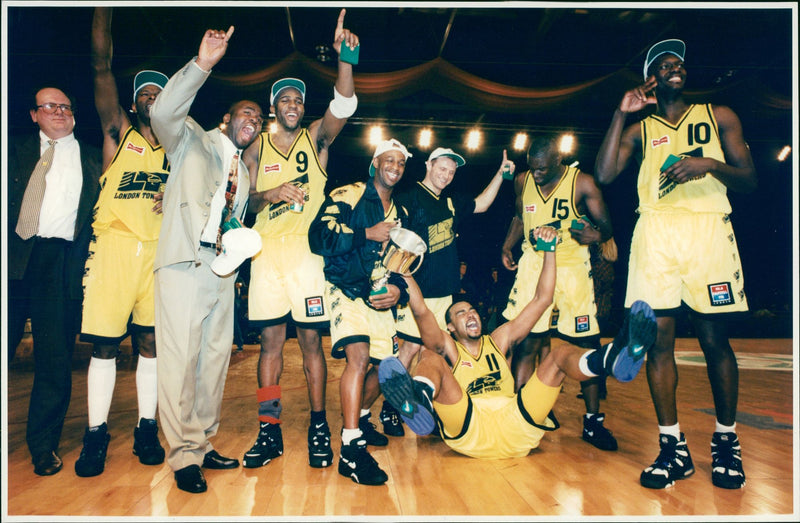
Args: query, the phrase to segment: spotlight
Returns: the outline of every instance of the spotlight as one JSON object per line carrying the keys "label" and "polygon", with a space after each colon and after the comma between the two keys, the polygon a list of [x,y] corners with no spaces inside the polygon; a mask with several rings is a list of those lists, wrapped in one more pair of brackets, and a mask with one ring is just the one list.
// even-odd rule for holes
{"label": "spotlight", "polygon": [[426,148],[430,147],[432,140],[432,130],[428,128],[420,130],[418,138],[418,146],[421,148]]}
{"label": "spotlight", "polygon": [[573,135],[569,134],[566,134],[562,136],[559,146],[559,151],[563,153],[568,154],[573,152],[574,144],[575,140]]}
{"label": "spotlight", "polygon": [[513,149],[517,151],[524,151],[526,147],[528,139],[527,134],[521,132],[516,134],[513,144]]}
{"label": "spotlight", "polygon": [[374,125],[370,128],[369,135],[369,144],[373,146],[377,146],[381,142],[383,141],[383,128],[379,125]]}
{"label": "spotlight", "polygon": [[470,150],[475,150],[479,148],[481,144],[482,139],[481,132],[476,129],[472,129],[468,134],[466,147]]}
{"label": "spotlight", "polygon": [[792,148],[788,145],[785,145],[781,150],[777,156],[777,160],[781,162],[785,161],[790,153]]}

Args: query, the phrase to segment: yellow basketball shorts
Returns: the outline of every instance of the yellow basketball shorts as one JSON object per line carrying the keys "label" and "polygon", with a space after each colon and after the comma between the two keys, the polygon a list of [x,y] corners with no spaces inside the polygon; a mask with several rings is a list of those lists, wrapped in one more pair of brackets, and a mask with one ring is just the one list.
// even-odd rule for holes
{"label": "yellow basketball shorts", "polygon": [[[545,432],[555,430],[556,426],[547,416],[558,398],[560,387],[550,387],[545,385],[534,375],[518,394],[512,397],[504,396],[476,397],[471,399],[465,391],[460,401],[454,405],[444,405],[434,401],[434,408],[438,416],[445,443],[454,450],[469,457],[489,459],[522,457],[538,446]],[[533,419],[540,420],[539,424]]]}
{"label": "yellow basketball shorts", "polygon": [[377,311],[370,307],[360,298],[352,300],[342,293],[340,289],[329,282],[326,287],[326,297],[331,309],[330,331],[333,357],[338,359],[345,358],[345,346],[352,343],[365,342],[369,344],[371,362],[376,363],[387,357],[398,354],[398,339],[395,327],[395,318],[391,309]]}
{"label": "yellow basketball shorts", "polygon": [[282,320],[291,312],[292,319],[298,324],[311,324],[329,321],[329,313],[325,301],[324,258],[311,252],[308,243],[307,236],[288,235],[278,238],[269,238],[262,236],[262,251],[252,258],[250,284],[248,291],[248,317],[251,322],[263,322],[264,326],[269,325],[271,320]]}
{"label": "yellow basketball shorts", "polygon": [[[600,331],[596,318],[597,307],[596,307],[590,260],[583,263],[570,265],[557,265],[556,285],[553,303],[543,314],[530,332],[535,333],[545,333],[555,327],[559,333],[571,337],[582,337],[598,335]],[[503,316],[509,320],[516,318],[525,306],[533,299],[544,259],[531,250],[524,253],[520,259],[516,277]],[[552,316],[555,308],[558,312],[556,324],[552,325]]]}
{"label": "yellow basketball shorts", "polygon": [[140,241],[134,236],[112,228],[96,233],[90,245],[83,281],[84,291],[83,312],[81,333],[88,336],[104,338],[121,338],[125,336],[129,319],[132,314],[132,323],[139,327],[154,328],[154,280],[153,267],[158,240]]}
{"label": "yellow basketball shorts", "polygon": [[630,254],[625,306],[630,307],[635,300],[644,300],[655,310],[669,310],[678,308],[682,302],[695,311],[704,314],[737,312],[748,310],[740,257],[732,225],[727,215],[711,213],[696,214],[680,213],[643,213],[638,219],[633,234]]}
{"label": "yellow basketball shorts", "polygon": [[[397,330],[399,338],[419,344],[422,344],[418,327],[410,307],[406,306],[397,308]],[[447,330],[445,318],[445,313],[453,302],[452,295],[447,297],[431,298],[425,298],[424,301],[435,317],[439,326],[443,330]]]}

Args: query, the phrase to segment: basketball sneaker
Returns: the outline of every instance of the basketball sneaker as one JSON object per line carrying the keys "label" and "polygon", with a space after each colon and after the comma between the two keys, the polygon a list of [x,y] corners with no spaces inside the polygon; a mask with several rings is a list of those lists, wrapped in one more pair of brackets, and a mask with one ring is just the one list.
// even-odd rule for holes
{"label": "basketball sneaker", "polygon": [[657,326],[655,314],[649,305],[643,301],[639,300],[634,302],[617,336],[611,344],[605,345],[604,366],[607,374],[612,376],[621,382],[629,382],[635,378],[644,362],[644,358],[647,352],[655,342],[657,333]]}
{"label": "basketball sneaker", "polygon": [[309,463],[311,467],[318,468],[324,468],[332,465],[333,455],[330,444],[331,434],[327,421],[319,424],[312,423],[309,427],[308,432],[308,441]]}
{"label": "basketball sneaker", "polygon": [[399,413],[404,422],[418,435],[426,435],[432,433],[435,427],[434,411],[432,403],[432,391],[429,386],[419,380],[413,380],[401,362],[395,357],[388,357],[381,361],[379,368],[379,382],[385,398]]}
{"label": "basketball sneaker", "polygon": [[383,425],[383,433],[389,436],[401,437],[405,434],[402,421],[397,411],[389,402],[384,400],[381,412],[380,413],[380,419]]}
{"label": "basketball sneaker", "polygon": [[279,424],[275,424],[264,422],[260,422],[260,429],[255,443],[250,450],[245,453],[243,459],[243,467],[248,468],[258,468],[266,465],[273,459],[282,455],[283,451],[282,431]]}
{"label": "basketball sneaker", "polygon": [[675,481],[689,477],[694,473],[693,464],[683,432],[679,440],[670,435],[660,433],[660,452],[655,462],[644,470],[640,476],[640,482],[642,486],[653,489],[662,489],[674,485]]}
{"label": "basketball sneaker", "polygon": [[712,465],[712,482],[715,486],[728,489],[738,489],[745,485],[745,476],[742,465],[741,450],[738,438],[735,433],[731,433],[715,432],[712,437],[711,445]]}
{"label": "basketball sneaker", "polygon": [[375,424],[371,423],[370,420],[371,414],[367,413],[359,419],[359,429],[362,431],[363,437],[368,445],[377,446],[388,446],[388,438],[376,430]]}
{"label": "basketball sneaker", "polygon": [[80,477],[91,477],[99,475],[104,471],[104,468],[110,436],[107,429],[107,425],[105,422],[98,427],[86,428],[83,440],[83,447],[79,457],[75,464],[75,473]]}
{"label": "basketball sneaker", "polygon": [[163,463],[165,456],[165,451],[159,442],[157,421],[154,419],[141,418],[138,425],[134,430],[134,437],[133,454],[138,456],[140,463],[147,465],[157,465]]}
{"label": "basketball sneaker", "polygon": [[582,439],[586,441],[601,450],[613,451],[617,450],[618,446],[617,441],[609,430],[603,425],[604,417],[604,413],[598,413],[590,418],[585,415],[583,417],[583,426]]}
{"label": "basketball sneaker", "polygon": [[354,483],[369,485],[380,485],[386,482],[388,478],[387,474],[380,468],[376,460],[371,456],[367,450],[367,442],[364,438],[359,438],[346,445],[342,445],[338,467],[338,471],[340,475],[350,478]]}

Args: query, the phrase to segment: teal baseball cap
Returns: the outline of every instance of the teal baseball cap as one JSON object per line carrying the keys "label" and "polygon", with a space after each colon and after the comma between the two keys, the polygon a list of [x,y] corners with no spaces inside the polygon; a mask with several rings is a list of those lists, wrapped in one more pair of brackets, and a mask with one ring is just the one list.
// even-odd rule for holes
{"label": "teal baseball cap", "polygon": [[166,85],[169,79],[166,75],[160,72],[152,70],[145,70],[138,72],[134,79],[133,98],[135,100],[140,89],[148,85],[154,85],[163,89]]}
{"label": "teal baseball cap", "polygon": [[274,101],[275,99],[283,89],[290,88],[294,88],[300,92],[303,102],[305,101],[306,86],[302,80],[295,78],[284,78],[275,82],[272,86],[270,93],[270,105],[274,105]]}
{"label": "teal baseball cap", "polygon": [[646,80],[648,70],[652,63],[660,56],[664,54],[673,54],[683,61],[686,47],[684,41],[677,39],[668,39],[654,44],[648,51],[644,65],[643,72],[644,79]]}

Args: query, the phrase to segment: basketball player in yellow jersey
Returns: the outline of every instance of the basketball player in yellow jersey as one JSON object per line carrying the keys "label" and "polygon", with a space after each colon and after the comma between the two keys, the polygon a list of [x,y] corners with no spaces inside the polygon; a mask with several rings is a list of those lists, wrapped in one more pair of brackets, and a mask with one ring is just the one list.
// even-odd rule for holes
{"label": "basketball player in yellow jersey", "polygon": [[[480,316],[468,302],[456,301],[445,314],[448,332],[440,329],[436,319],[426,304],[418,286],[411,276],[407,277],[410,307],[418,324],[424,346],[412,380],[398,358],[384,358],[379,368],[379,378],[384,395],[400,412],[404,420],[415,433],[422,435],[432,432],[437,425],[446,444],[456,451],[475,458],[505,458],[526,456],[532,448],[536,448],[545,432],[559,427],[548,415],[556,400],[565,377],[583,381],[592,377],[610,374],[623,383],[632,380],[641,368],[644,356],[656,337],[655,315],[646,303],[637,301],[615,341],[595,350],[585,351],[573,346],[559,345],[545,356],[532,377],[518,392],[514,392],[513,377],[506,361],[507,352],[525,338],[533,327],[552,305],[556,284],[556,252],[546,252],[534,294],[515,318],[501,325],[489,335],[483,335]],[[555,228],[544,226],[535,230],[533,240],[554,241],[558,235]]]}
{"label": "basketball player in yellow jersey", "polygon": [[97,476],[103,472],[109,437],[107,422],[115,384],[117,357],[121,340],[128,334],[128,320],[132,317],[131,328],[139,353],[136,376],[138,404],[138,423],[134,431],[133,451],[144,465],[158,465],[164,461],[165,453],[157,437],[157,369],[154,327],[155,319],[153,263],[161,225],[161,198],[168,173],[168,161],[150,125],[150,108],[168,80],[167,75],[154,71],[140,71],[134,79],[133,102],[129,112],[136,115],[137,123],[134,127],[121,103],[112,71],[111,8],[97,7],[95,11],[92,26],[92,63],[94,70],[95,101],[103,132],[103,174],[100,181],[101,191],[94,211],[93,236],[84,276],[84,297],[81,339],[95,344],[87,375],[88,423],[80,456],[75,465],[76,475],[83,477]]}
{"label": "basketball player in yellow jersey", "polygon": [[[625,306],[638,299],[645,299],[654,307],[658,320],[658,339],[647,361],[647,376],[660,430],[660,452],[656,461],[641,473],[640,483],[647,488],[665,488],[695,472],[687,444],[679,424],[676,405],[677,369],[674,358],[676,314],[685,306],[694,327],[707,364],[716,413],[716,427],[711,440],[712,482],[718,487],[736,489],[745,485],[739,441],[735,429],[738,388],[738,365],[727,336],[726,321],[732,314],[748,310],[744,289],[741,263],[729,215],[731,208],[726,195],[727,189],[750,193],[757,185],[756,171],[737,116],[729,107],[712,105],[690,105],[682,98],[687,74],[684,62],[685,43],[675,39],[658,42],[648,52],[644,66],[644,84],[625,93],[613,117],[596,160],[595,170],[599,183],[611,183],[636,155],[641,163],[638,176],[639,215],[632,238]],[[655,113],[625,128],[626,115],[639,112],[655,103]]]}
{"label": "basketball player in yellow jersey", "polygon": [[[258,416],[260,427],[256,442],[244,456],[243,467],[262,467],[284,452],[280,426],[281,399],[280,380],[287,323],[292,318],[303,357],[311,410],[308,438],[309,462],[312,467],[327,467],[333,463],[325,406],[327,368],[321,342],[321,329],[327,327],[329,310],[325,300],[324,259],[310,251],[308,244],[308,229],[325,198],[326,169],[329,147],[356,109],[357,99],[354,90],[353,65],[339,58],[333,99],[323,116],[304,129],[301,124],[305,111],[305,84],[296,78],[283,78],[272,85],[270,96],[270,112],[275,115],[277,130],[273,133],[263,132],[243,155],[251,177],[249,211],[257,214],[254,228],[262,235],[263,249],[252,261],[249,291],[249,323],[261,330],[261,351],[258,364]],[[344,46],[354,49],[360,44],[357,35],[344,28],[345,9],[339,15],[332,47],[340,55]]]}
{"label": "basketball player in yellow jersey", "polygon": [[[526,339],[513,351],[511,364],[518,390],[526,383],[533,372],[534,360],[538,354],[541,362],[549,349],[551,330],[569,343],[585,349],[598,349],[600,345],[589,245],[603,242],[612,236],[612,229],[607,209],[600,190],[592,177],[574,167],[564,165],[564,153],[560,152],[558,133],[536,135],[529,146],[527,158],[529,171],[515,179],[517,214],[513,220],[503,245],[502,260],[507,270],[517,269],[511,250],[522,237],[522,253],[516,278],[503,316],[508,319],[515,318],[532,297],[543,262],[543,253],[534,249],[532,233],[541,226],[553,226],[558,232],[559,245],[557,250],[558,274],[553,305],[542,316]],[[604,425],[605,414],[599,412],[599,391],[602,380],[598,378],[581,382],[586,412],[583,418],[582,438],[599,449],[612,451],[617,449],[617,441]],[[558,309],[557,324],[551,321],[554,309]]]}

